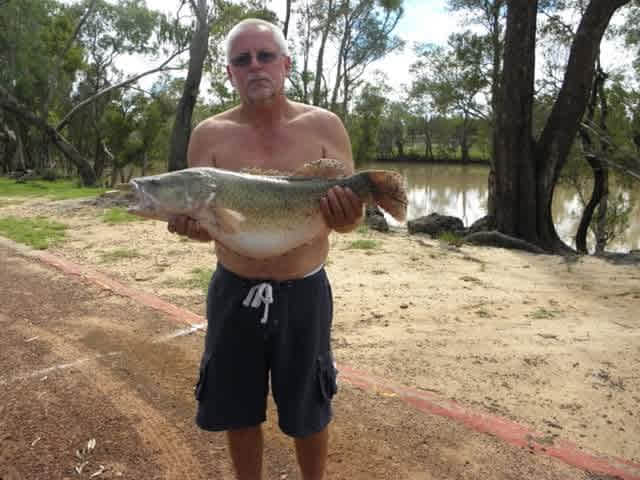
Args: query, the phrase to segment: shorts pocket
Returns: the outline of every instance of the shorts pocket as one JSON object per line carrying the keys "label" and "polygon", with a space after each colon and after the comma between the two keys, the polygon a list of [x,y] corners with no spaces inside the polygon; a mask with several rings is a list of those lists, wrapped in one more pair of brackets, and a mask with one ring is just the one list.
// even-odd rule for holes
{"label": "shorts pocket", "polygon": [[338,372],[335,366],[331,352],[327,352],[318,356],[317,364],[318,382],[321,399],[325,401],[329,400],[336,394],[338,389],[337,384],[337,376]]}
{"label": "shorts pocket", "polygon": [[206,388],[207,378],[209,367],[210,362],[211,364],[211,355],[204,354],[199,370],[198,380],[194,388],[194,393],[196,400],[201,401],[204,395]]}

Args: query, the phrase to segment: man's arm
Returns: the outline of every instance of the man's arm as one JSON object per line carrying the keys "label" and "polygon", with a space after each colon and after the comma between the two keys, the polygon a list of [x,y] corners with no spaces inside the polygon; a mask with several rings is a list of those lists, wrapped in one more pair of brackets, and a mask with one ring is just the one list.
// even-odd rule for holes
{"label": "man's arm", "polygon": [[[327,196],[321,200],[321,210],[329,227],[341,233],[346,233],[355,229],[362,219],[363,215],[363,205],[360,199],[350,189],[337,186],[328,191]],[[354,171],[354,165],[350,140],[347,132],[341,120],[334,114],[330,112],[323,112],[325,126],[327,135],[330,140],[325,157],[341,160],[344,164],[345,175],[351,175]]]}
{"label": "man's arm", "polygon": [[[194,167],[215,167],[215,160],[211,152],[211,147],[212,127],[211,120],[205,120],[194,129],[190,137],[187,154],[187,163],[189,168]],[[172,233],[183,235],[195,240],[206,242],[213,240],[208,232],[200,226],[199,222],[187,216],[180,215],[169,219],[168,226],[168,231]]]}

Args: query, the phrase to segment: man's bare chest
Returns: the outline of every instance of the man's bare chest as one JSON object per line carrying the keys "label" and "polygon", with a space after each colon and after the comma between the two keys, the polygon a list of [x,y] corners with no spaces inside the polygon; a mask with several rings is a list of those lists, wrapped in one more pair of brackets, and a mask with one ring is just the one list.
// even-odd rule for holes
{"label": "man's bare chest", "polygon": [[292,128],[278,131],[258,132],[247,129],[241,129],[231,132],[214,147],[215,163],[217,167],[235,170],[241,170],[245,168],[255,168],[267,170],[294,171],[306,163],[325,157],[328,150],[322,137],[307,130]]}

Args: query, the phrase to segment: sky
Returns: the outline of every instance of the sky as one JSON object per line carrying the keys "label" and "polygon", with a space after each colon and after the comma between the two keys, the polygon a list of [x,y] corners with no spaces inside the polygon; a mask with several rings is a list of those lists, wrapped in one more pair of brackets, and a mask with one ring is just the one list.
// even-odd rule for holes
{"label": "sky", "polygon": [[[447,10],[447,0],[404,0],[404,13],[396,28],[395,34],[407,42],[404,50],[387,55],[384,59],[371,65],[367,72],[367,77],[371,79],[376,69],[386,73],[389,83],[399,97],[403,85],[410,82],[408,70],[410,65],[416,60],[412,47],[418,42],[424,43],[445,44],[449,35],[463,28],[463,15]],[[630,67],[632,58],[620,42],[616,43],[605,41],[602,46],[602,58],[605,69]],[[137,72],[158,64],[162,61],[136,58],[124,58],[119,63],[126,71]],[[146,0],[148,7],[169,13],[176,12],[179,0]],[[267,0],[267,6],[275,12],[281,20],[285,17],[286,0]],[[145,87],[150,86],[154,77],[143,79],[142,83]],[[542,58],[538,57],[537,65],[542,65]],[[622,21],[619,14],[613,21]],[[292,25],[295,25],[296,18],[292,18]],[[295,28],[289,30],[295,35]],[[329,57],[327,64],[333,63]]]}
{"label": "sky", "polygon": [[[384,61],[376,62],[370,66],[367,72],[371,79],[375,70],[381,70],[387,74],[390,86],[399,91],[403,84],[408,83],[408,68],[416,59],[411,47],[417,42],[425,42],[441,44],[445,43],[449,34],[460,28],[457,23],[459,18],[445,9],[446,0],[404,0],[404,14],[401,18],[396,29],[395,34],[407,42],[404,51],[396,52],[385,57]],[[175,12],[179,3],[175,0],[145,0],[149,8],[169,13]],[[145,61],[141,62],[140,58],[127,58],[120,61],[124,69],[134,72],[139,72],[142,65],[149,68],[161,62]],[[285,17],[286,0],[269,0],[266,5],[275,12],[281,20]],[[153,82],[150,78],[142,82],[147,86]],[[292,18],[292,25],[295,25],[295,18]]]}

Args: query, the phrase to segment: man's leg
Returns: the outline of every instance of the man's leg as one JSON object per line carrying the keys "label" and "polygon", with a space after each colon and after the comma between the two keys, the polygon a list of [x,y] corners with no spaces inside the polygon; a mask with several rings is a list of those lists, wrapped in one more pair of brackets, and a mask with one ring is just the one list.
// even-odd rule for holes
{"label": "man's leg", "polygon": [[257,426],[235,430],[229,430],[227,433],[228,442],[232,460],[238,480],[257,480],[261,479],[263,448],[263,438],[261,426]]}
{"label": "man's leg", "polygon": [[324,476],[328,451],[328,427],[325,427],[322,431],[305,437],[295,439],[295,443],[298,462],[302,472],[303,480],[322,480]]}

